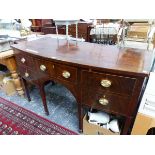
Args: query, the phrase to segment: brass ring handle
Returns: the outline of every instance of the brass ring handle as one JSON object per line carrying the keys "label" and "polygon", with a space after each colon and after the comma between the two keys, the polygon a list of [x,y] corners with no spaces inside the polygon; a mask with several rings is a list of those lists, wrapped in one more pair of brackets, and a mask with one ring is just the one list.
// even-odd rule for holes
{"label": "brass ring handle", "polygon": [[25,75],[25,77],[29,77],[29,73],[26,72]]}
{"label": "brass ring handle", "polygon": [[112,83],[110,82],[112,81],[106,80],[101,80],[101,86],[106,87],[106,88],[110,87]]}
{"label": "brass ring handle", "polygon": [[25,58],[21,58],[21,62],[24,63],[25,63],[26,59],[25,61]]}
{"label": "brass ring handle", "polygon": [[100,98],[99,101],[100,104],[104,105],[108,105],[109,101],[108,100],[104,98]]}
{"label": "brass ring handle", "polygon": [[66,71],[63,71],[62,76],[65,78],[69,78],[71,76],[70,72]]}
{"label": "brass ring handle", "polygon": [[40,65],[40,70],[45,71],[46,70],[46,66],[44,65]]}

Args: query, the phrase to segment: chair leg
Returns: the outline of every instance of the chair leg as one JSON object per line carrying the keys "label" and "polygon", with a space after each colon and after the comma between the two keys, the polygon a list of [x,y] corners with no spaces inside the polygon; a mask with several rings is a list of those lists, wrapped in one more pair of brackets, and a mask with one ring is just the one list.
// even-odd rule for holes
{"label": "chair leg", "polygon": [[26,80],[23,78],[22,79],[25,90],[25,93],[28,100],[30,103],[31,100],[28,88]]}
{"label": "chair leg", "polygon": [[44,108],[46,115],[49,115],[49,113],[46,100],[46,95],[44,90],[44,86],[39,86],[39,89],[42,100]]}

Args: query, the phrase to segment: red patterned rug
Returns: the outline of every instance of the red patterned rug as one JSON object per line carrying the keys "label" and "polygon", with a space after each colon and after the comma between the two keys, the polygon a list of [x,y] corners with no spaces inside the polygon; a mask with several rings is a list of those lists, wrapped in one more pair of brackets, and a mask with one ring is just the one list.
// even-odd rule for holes
{"label": "red patterned rug", "polygon": [[17,105],[0,97],[0,135],[76,135],[78,134],[74,132],[61,126],[42,117],[36,114]]}

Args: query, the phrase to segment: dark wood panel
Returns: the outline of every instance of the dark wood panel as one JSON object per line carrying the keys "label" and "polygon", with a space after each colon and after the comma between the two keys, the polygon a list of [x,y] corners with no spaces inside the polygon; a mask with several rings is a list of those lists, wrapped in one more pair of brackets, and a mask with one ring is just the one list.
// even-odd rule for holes
{"label": "dark wood panel", "polygon": [[[90,107],[94,108],[95,109],[104,110],[108,112],[110,112],[116,114],[128,116],[129,115],[128,112],[128,108],[130,108],[129,105],[130,101],[130,97],[124,97],[111,93],[109,93],[105,92],[101,93],[94,91],[92,92],[88,90],[88,92],[86,95],[84,91],[83,93],[82,98],[82,103],[89,106]],[[108,101],[107,105],[103,105],[99,103],[99,100],[104,98]]]}
{"label": "dark wood panel", "polygon": [[17,55],[16,53],[16,58],[15,56],[18,67],[19,66],[23,65],[21,66],[26,66],[30,68],[35,68],[35,64],[33,58],[27,55],[28,54],[23,54],[25,53],[19,51]]}
{"label": "dark wood panel", "polygon": [[[88,85],[87,87],[91,89],[92,88],[94,89],[92,90],[98,92],[102,92],[104,91],[117,93],[123,95],[132,95],[132,91],[133,92],[136,80],[135,78],[125,77],[116,75],[101,73],[93,72],[83,71],[83,73],[82,74],[82,79],[85,83],[86,79],[88,81]],[[107,87],[103,85],[102,87],[102,81],[105,82],[107,81],[111,83],[108,87]],[[83,74],[87,74],[85,75],[83,75]]]}
{"label": "dark wood panel", "polygon": [[20,74],[20,76],[29,81],[33,83],[33,82],[36,83],[37,83],[39,78],[38,73],[37,75],[35,71],[34,73],[34,69],[33,71],[26,67],[21,66],[17,68],[19,69],[18,70]]}
{"label": "dark wood panel", "polygon": [[[78,27],[78,32],[83,33],[87,33],[88,28],[89,24],[80,24],[79,22]],[[76,25],[70,25],[69,28],[69,32],[71,32],[75,33],[76,31]]]}
{"label": "dark wood panel", "polygon": [[[78,37],[80,38],[84,38],[86,42],[87,41],[90,41],[90,37],[89,39],[90,36],[89,33],[90,35],[90,30],[89,26],[92,24],[89,23],[79,23],[78,26]],[[42,28],[42,32],[45,34],[56,34],[56,27],[50,26],[51,25],[47,26],[49,25],[44,25]],[[76,25],[72,24],[74,25],[69,25],[68,31],[69,35],[74,36],[72,37],[76,37]],[[61,34],[66,34],[66,27],[64,26],[60,27],[58,27],[58,33]]]}
{"label": "dark wood panel", "polygon": [[56,34],[56,28],[54,27],[42,27],[42,32],[45,34]]}
{"label": "dark wood panel", "polygon": [[[42,27],[42,32],[45,34],[56,34],[56,27]],[[66,29],[64,28],[58,28],[58,34],[66,34]]]}
{"label": "dark wood panel", "polygon": [[56,74],[57,78],[61,79],[65,81],[71,82],[73,85],[73,83],[77,83],[77,68],[76,68],[69,66],[65,65],[62,65],[58,64],[60,65],[55,65]]}
{"label": "dark wood panel", "polygon": [[44,75],[48,76],[52,76],[53,75],[54,77],[55,73],[54,68],[54,64],[53,64],[48,61],[41,59],[35,58],[34,60],[36,64],[37,74],[40,73],[43,77]]}

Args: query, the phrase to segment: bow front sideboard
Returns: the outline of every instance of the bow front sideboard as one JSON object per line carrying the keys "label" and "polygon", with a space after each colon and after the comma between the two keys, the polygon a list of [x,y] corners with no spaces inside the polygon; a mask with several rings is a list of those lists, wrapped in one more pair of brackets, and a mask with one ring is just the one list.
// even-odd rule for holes
{"label": "bow front sideboard", "polygon": [[92,108],[110,113],[110,114],[122,116],[124,119],[123,125],[121,129],[121,134],[130,134],[131,129],[139,104],[140,99],[146,84],[154,59],[154,52],[149,52],[145,50],[118,47],[116,46],[107,46],[85,42],[79,42],[69,41],[69,45],[65,40],[52,39],[51,37],[45,37],[40,39],[31,41],[27,41],[12,45],[14,51],[19,73],[23,80],[26,92],[30,101],[30,99],[26,82],[31,82],[38,86],[42,99],[44,108],[46,113],[49,114],[48,110],[48,106],[46,103],[46,95],[44,89],[44,84],[48,81],[54,81],[62,84],[69,89],[76,99],[78,107],[79,129],[82,130],[83,118],[83,110],[85,107]]}

